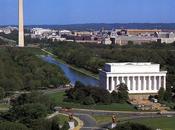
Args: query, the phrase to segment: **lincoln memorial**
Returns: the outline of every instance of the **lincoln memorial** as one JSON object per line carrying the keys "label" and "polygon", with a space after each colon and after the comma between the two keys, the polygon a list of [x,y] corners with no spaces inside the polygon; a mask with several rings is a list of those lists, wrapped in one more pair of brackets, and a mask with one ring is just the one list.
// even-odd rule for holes
{"label": "lincoln memorial", "polygon": [[159,64],[145,63],[135,63],[130,62],[126,63],[107,63],[104,65],[104,69],[100,70],[100,76],[99,74],[100,82],[100,87],[102,87],[105,89],[106,89],[111,92],[115,90],[117,90],[117,86],[122,83],[126,84],[128,88],[130,94],[156,94],[159,90],[162,86],[163,87],[166,89],[166,77],[167,71],[160,71],[160,66]]}

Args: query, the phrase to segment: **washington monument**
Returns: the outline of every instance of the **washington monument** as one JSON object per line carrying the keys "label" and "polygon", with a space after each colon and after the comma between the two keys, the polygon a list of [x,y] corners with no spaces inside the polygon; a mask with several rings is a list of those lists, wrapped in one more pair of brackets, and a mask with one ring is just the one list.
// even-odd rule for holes
{"label": "washington monument", "polygon": [[18,6],[19,10],[19,13],[18,11],[19,15],[19,36],[18,40],[19,40],[18,46],[20,47],[24,47],[24,19],[23,6],[23,0],[19,0],[18,3],[19,1],[19,8]]}

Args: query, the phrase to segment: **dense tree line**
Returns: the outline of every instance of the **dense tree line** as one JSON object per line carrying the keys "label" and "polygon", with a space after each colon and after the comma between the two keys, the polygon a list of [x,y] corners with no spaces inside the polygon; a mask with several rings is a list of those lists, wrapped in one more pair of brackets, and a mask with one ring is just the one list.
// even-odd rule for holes
{"label": "dense tree line", "polygon": [[18,32],[19,31],[15,30],[13,31],[9,34],[6,34],[2,32],[1,31],[0,36],[1,36],[8,39],[13,40],[17,42],[18,40]]}
{"label": "dense tree line", "polygon": [[[23,94],[13,100],[11,104],[12,106],[9,111],[0,115],[1,116],[0,129],[7,130],[66,130],[68,129],[66,123],[63,128],[60,128],[59,121],[60,119],[56,117],[55,117],[52,119],[46,119],[46,116],[53,111],[55,104],[52,100],[45,95],[41,94],[43,93],[35,92],[30,92],[32,93]],[[13,128],[12,126],[13,124]]]}
{"label": "dense tree line", "polygon": [[98,73],[98,68],[101,68],[105,62],[106,61],[96,55],[95,54],[92,49],[88,48],[81,44],[73,44],[64,42],[62,43],[58,43],[54,49],[53,50],[54,54],[58,56],[60,58],[66,61],[67,63],[75,65],[79,67],[84,68],[91,71],[95,73]]}
{"label": "dense tree line", "polygon": [[1,121],[0,124],[0,130],[29,130],[26,126],[20,123],[11,122],[7,121]]}
{"label": "dense tree line", "polygon": [[57,67],[53,65],[48,64],[43,61],[33,53],[30,51],[34,51],[33,49],[27,48],[21,49],[23,48],[2,48],[4,49],[0,49],[0,87],[4,89],[5,91],[18,90],[28,90],[39,89],[44,87],[48,87],[52,86],[57,87],[57,86],[66,84],[70,81],[66,78],[61,70]]}
{"label": "dense tree line", "polygon": [[77,65],[75,66],[81,67],[93,72],[98,73],[98,69],[102,68],[105,62],[149,62],[158,63],[161,65],[161,69],[163,70],[167,70],[168,72],[168,86],[173,85],[175,85],[175,50],[175,43],[170,44],[158,43],[159,42],[151,43],[143,43],[142,45],[138,45],[130,44],[124,46],[114,45],[102,45],[83,43],[85,44],[78,43],[60,42],[56,42],[52,44],[51,44],[49,48],[52,48],[55,55],[56,55],[61,59],[65,61],[70,64]]}
{"label": "dense tree line", "polygon": [[32,122],[38,119],[41,119],[46,117],[48,113],[52,112],[53,111],[53,107],[55,106],[53,101],[48,98],[47,96],[42,94],[43,93],[35,92],[30,92],[32,93],[22,94],[18,97],[13,99],[12,98],[11,105],[12,106],[8,112],[3,115],[3,118],[9,121],[17,121],[26,125],[26,126],[30,126]]}
{"label": "dense tree line", "polygon": [[75,87],[70,89],[66,91],[66,96],[65,101],[70,102],[74,102],[79,103],[85,105],[102,104],[120,103],[126,103],[129,97],[128,96],[128,90],[126,85],[122,84],[121,83],[118,87],[118,92],[115,92],[115,91],[111,93],[108,91],[104,89],[99,88],[90,86],[86,86],[81,83],[82,82],[78,82],[80,81],[76,82]]}
{"label": "dense tree line", "polygon": [[4,45],[8,43],[7,42],[0,38],[0,45]]}

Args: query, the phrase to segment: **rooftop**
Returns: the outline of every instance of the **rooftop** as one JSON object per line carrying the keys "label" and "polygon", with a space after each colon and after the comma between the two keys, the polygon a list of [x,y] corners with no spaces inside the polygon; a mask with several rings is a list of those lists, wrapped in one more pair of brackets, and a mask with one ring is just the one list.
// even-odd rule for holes
{"label": "rooftop", "polygon": [[140,66],[144,66],[155,65],[157,65],[150,62],[124,62],[122,63],[106,63],[107,65],[114,66],[118,66],[129,65],[133,65],[136,66],[134,65]]}

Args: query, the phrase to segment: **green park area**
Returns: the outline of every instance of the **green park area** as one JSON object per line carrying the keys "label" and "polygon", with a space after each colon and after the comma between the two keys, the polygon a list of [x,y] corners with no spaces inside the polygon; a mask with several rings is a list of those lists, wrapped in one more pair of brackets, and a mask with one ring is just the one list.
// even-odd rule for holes
{"label": "green park area", "polygon": [[166,117],[161,117],[163,118],[155,118],[141,119],[135,120],[130,122],[142,124],[148,126],[149,126],[156,129],[167,130],[174,130],[175,128],[175,117],[168,117],[170,118]]}
{"label": "green park area", "polygon": [[[142,124],[150,127],[154,129],[169,130],[174,130],[175,128],[175,117],[169,117],[153,118],[140,119],[132,120],[127,120],[127,117],[119,117],[119,120],[121,124],[127,122]],[[100,116],[102,115],[98,116],[100,115],[96,115],[92,117],[96,120],[98,124],[102,124],[107,122],[111,122],[112,120],[112,116],[106,115]]]}
{"label": "green park area", "polygon": [[125,103],[121,104],[117,103],[113,103],[109,105],[96,104],[94,105],[83,105],[79,103],[67,102],[64,101],[65,96],[65,92],[56,92],[58,93],[53,93],[48,95],[58,106],[70,108],[74,108],[89,109],[104,110],[119,111],[136,111],[136,110],[132,105]]}

